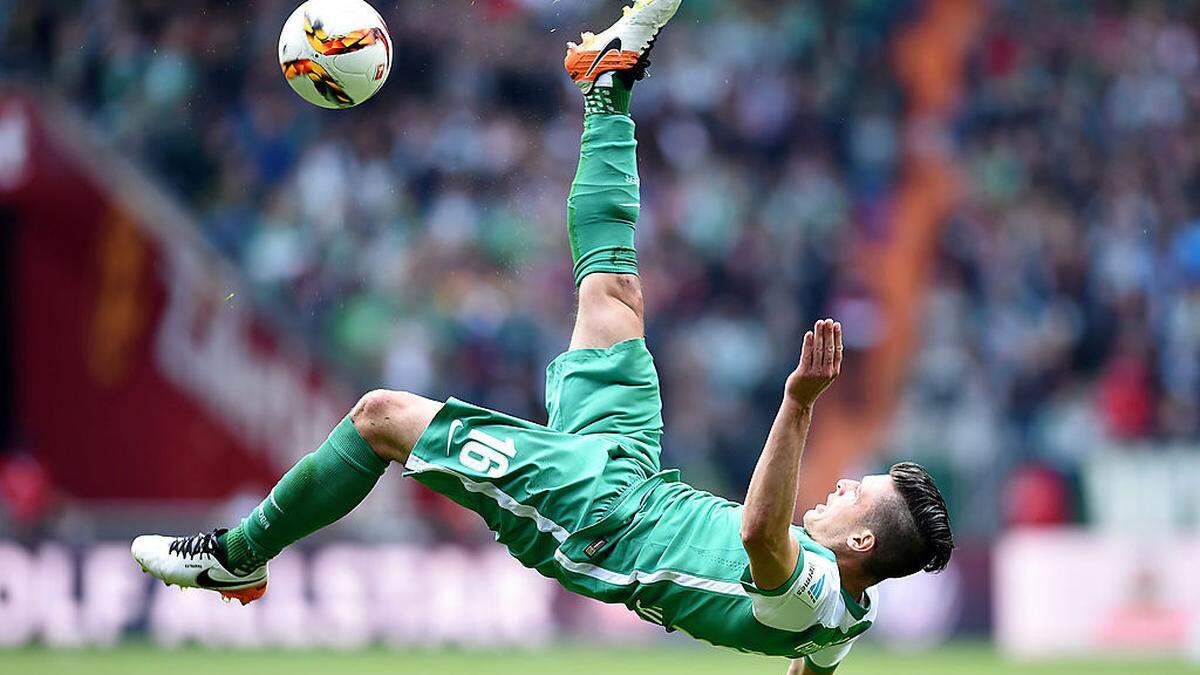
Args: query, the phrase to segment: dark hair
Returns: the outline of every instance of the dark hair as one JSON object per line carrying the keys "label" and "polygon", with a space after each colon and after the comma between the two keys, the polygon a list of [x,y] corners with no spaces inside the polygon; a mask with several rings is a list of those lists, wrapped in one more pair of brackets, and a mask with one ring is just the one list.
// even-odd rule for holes
{"label": "dark hair", "polygon": [[892,465],[889,474],[895,486],[898,497],[879,504],[872,516],[872,528],[876,541],[875,551],[866,562],[866,571],[878,579],[903,577],[921,571],[938,573],[948,565],[954,545],[948,512],[944,499],[929,473],[917,463],[903,462]]}

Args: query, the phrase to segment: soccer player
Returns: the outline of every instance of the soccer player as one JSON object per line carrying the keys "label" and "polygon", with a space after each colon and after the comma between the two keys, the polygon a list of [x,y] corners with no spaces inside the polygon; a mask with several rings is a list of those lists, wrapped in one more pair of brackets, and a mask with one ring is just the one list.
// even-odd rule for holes
{"label": "soccer player", "polygon": [[578,312],[569,350],[549,364],[546,389],[548,424],[541,425],[452,399],[441,403],[410,393],[376,390],[365,395],[319,447],[287,472],[266,498],[238,526],[189,537],[142,536],[133,541],[132,554],[145,570],[169,584],[209,589],[246,604],[265,593],[268,561],[290,544],[346,515],[367,496],[390,462],[402,463],[406,474],[479,514],[518,561],[583,596],[627,606],[643,619],[721,647],[793,658],[793,673],[825,673],[834,669],[880,611],[874,587],[881,580],[945,568],[953,546],[946,505],[929,475],[914,463],[897,464],[886,474],[838,482],[826,501],[803,515],[803,528],[792,524],[806,434],[819,396],[838,376],[842,363],[842,327],[832,320],[819,320],[803,338],[799,365],[786,381],[782,403],[752,478],[744,506],[691,487],[659,463],[662,422],[658,376],[644,340],[644,313],[634,240],[640,202],[634,124],[629,115],[630,88],[644,75],[653,41],[678,8],[681,0],[638,0],[610,29],[569,46],[565,66],[586,97],[579,167],[568,200],[568,231],[578,292]]}

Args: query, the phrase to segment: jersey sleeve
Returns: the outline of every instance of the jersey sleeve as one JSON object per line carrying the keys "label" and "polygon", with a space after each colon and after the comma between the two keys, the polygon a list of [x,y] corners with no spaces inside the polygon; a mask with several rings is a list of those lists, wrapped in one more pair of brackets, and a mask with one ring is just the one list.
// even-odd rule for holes
{"label": "jersey sleeve", "polygon": [[769,627],[794,632],[802,631],[819,622],[828,612],[839,585],[835,567],[825,559],[802,549],[796,567],[788,581],[776,589],[759,589],[754,582],[748,565],[740,581],[751,598],[753,615],[761,623]]}
{"label": "jersey sleeve", "polygon": [[818,673],[832,673],[848,654],[857,638],[844,643],[830,646],[805,657],[804,661],[809,670]]}

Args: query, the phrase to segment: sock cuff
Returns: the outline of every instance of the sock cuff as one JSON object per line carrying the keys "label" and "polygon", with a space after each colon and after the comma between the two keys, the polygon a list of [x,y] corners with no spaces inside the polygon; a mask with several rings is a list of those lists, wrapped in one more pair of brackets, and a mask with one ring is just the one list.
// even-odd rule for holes
{"label": "sock cuff", "polygon": [[348,414],[333,430],[330,434],[327,441],[334,450],[347,462],[364,473],[382,477],[389,463],[378,456],[367,442],[359,433]]}
{"label": "sock cuff", "polygon": [[594,115],[611,115],[629,117],[631,93],[630,89],[614,81],[613,86],[594,86],[589,93],[585,95],[585,118]]}
{"label": "sock cuff", "polygon": [[592,273],[615,273],[639,275],[636,249],[623,246],[612,246],[594,249],[581,256],[575,263],[573,271],[576,285],[581,285],[584,278]]}
{"label": "sock cuff", "polygon": [[611,89],[611,98],[614,106],[618,111],[627,116],[629,115],[631,96],[631,90],[622,85],[616,84]]}
{"label": "sock cuff", "polygon": [[230,530],[222,536],[221,542],[225,549],[225,555],[230,571],[237,573],[252,571],[268,561],[272,556],[269,552],[254,543],[250,538],[243,525]]}

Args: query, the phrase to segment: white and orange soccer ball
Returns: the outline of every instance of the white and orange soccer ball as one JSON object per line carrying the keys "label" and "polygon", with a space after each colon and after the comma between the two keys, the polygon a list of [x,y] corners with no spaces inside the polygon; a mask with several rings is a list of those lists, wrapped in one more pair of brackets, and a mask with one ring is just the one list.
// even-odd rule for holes
{"label": "white and orange soccer ball", "polygon": [[371,98],[385,83],[393,63],[393,45],[384,20],[372,6],[363,0],[307,0],[296,9],[284,24],[279,43],[279,61],[287,82],[304,99],[320,107],[334,109],[353,107]]}

